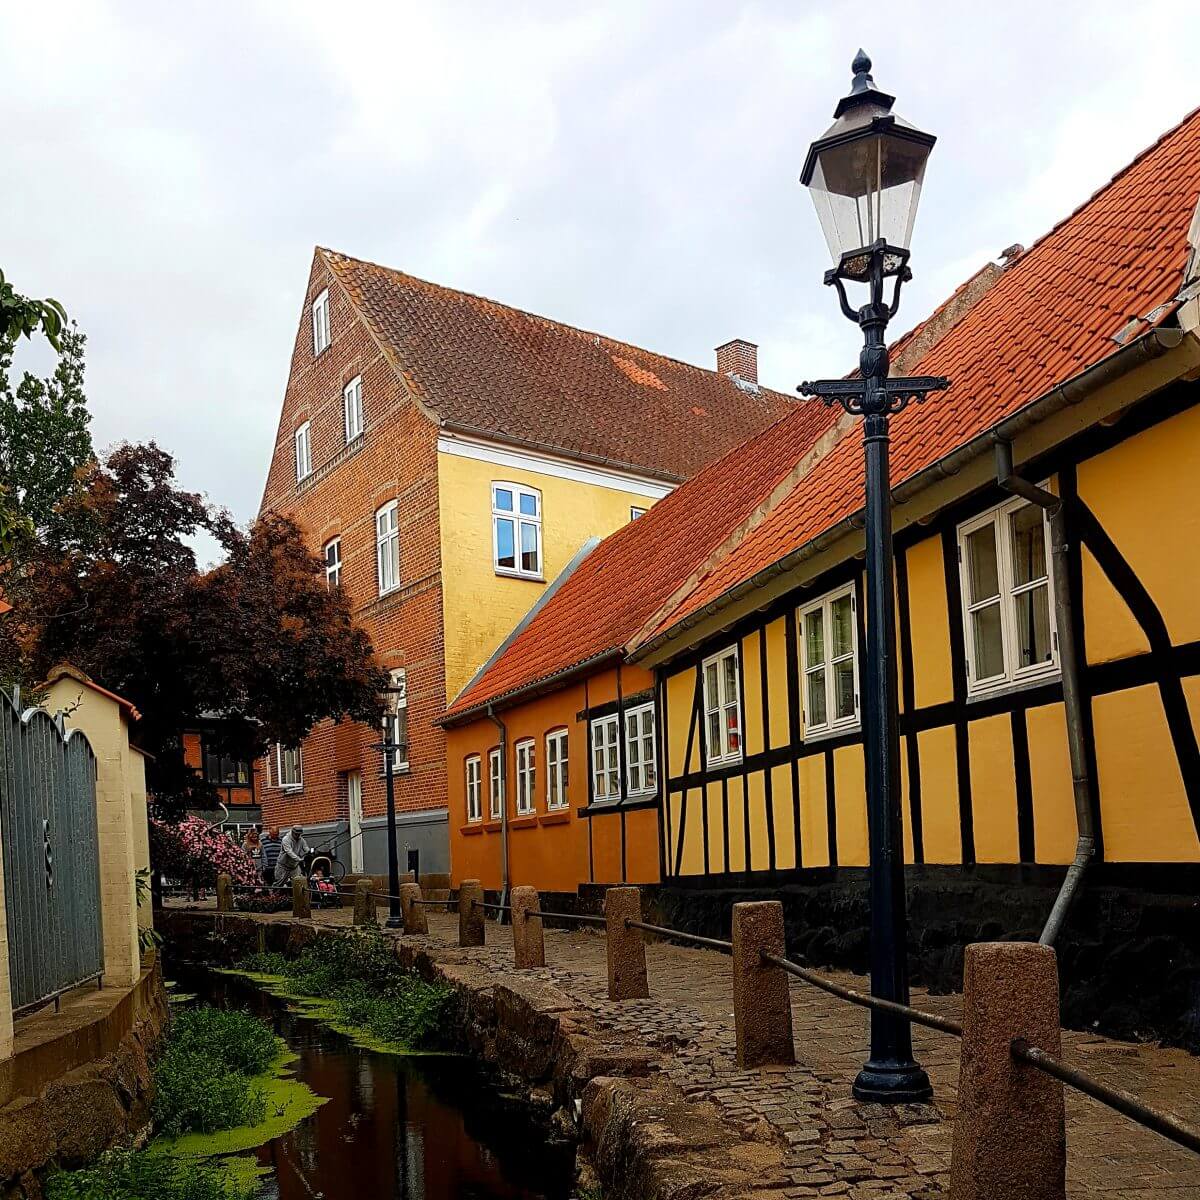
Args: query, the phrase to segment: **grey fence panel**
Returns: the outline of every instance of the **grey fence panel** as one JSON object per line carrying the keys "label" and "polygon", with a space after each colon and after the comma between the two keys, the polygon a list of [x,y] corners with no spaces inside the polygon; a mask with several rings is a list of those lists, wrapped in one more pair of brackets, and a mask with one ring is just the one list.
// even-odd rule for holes
{"label": "grey fence panel", "polygon": [[15,1010],[30,1008],[103,973],[103,942],[101,922],[95,757],[85,736],[77,730],[67,735],[49,715],[37,709],[21,714],[6,695],[0,695],[0,829],[2,833],[11,981]]}

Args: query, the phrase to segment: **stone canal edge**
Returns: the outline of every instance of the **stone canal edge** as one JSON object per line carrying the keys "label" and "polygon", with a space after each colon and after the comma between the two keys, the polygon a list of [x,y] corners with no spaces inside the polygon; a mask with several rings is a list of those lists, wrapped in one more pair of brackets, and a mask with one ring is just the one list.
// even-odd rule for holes
{"label": "stone canal edge", "polygon": [[[513,972],[509,946],[461,948],[444,944],[433,936],[395,938],[395,953],[402,964],[428,980],[446,983],[456,991],[460,1037],[468,1049],[495,1068],[522,1081],[532,1098],[553,1109],[576,1137],[608,1200],[724,1200],[752,1196],[757,1200],[798,1200],[805,1197],[844,1196],[854,1200],[927,1200],[947,1194],[945,1160],[939,1155],[920,1153],[919,1127],[944,1120],[936,1106],[914,1105],[886,1109],[849,1100],[846,1087],[821,1078],[806,1066],[742,1070],[735,1067],[732,1031],[672,1003],[649,1000],[609,1002],[594,978],[580,971],[553,967]],[[258,949],[295,953],[316,937],[345,935],[346,927],[244,914],[166,910],[161,925],[169,941],[217,964],[233,962]]]}

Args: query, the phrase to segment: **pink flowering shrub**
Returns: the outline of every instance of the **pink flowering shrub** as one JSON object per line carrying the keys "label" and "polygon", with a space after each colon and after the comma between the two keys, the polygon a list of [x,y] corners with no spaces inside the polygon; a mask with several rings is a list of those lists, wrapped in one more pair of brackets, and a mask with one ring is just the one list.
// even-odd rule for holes
{"label": "pink flowering shrub", "polygon": [[151,817],[149,823],[152,862],[156,869],[170,877],[186,881],[195,879],[202,884],[213,885],[218,874],[228,873],[235,884],[252,885],[262,883],[258,861],[230,839],[220,828],[210,829],[205,821],[195,816],[188,816],[176,823]]}

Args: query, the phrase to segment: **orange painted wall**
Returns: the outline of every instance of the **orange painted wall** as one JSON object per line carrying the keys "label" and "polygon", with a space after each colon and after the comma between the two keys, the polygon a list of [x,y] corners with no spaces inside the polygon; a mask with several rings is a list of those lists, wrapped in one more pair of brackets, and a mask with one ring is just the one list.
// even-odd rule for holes
{"label": "orange painted wall", "polygon": [[[624,666],[615,668],[497,713],[507,726],[506,801],[509,823],[510,884],[535,886],[541,891],[575,892],[582,883],[658,882],[658,812],[652,808],[625,812],[605,812],[588,818],[579,814],[588,802],[588,732],[584,709],[616,700],[619,690],[627,696],[653,687],[653,675],[639,668]],[[447,730],[448,784],[452,878],[455,886],[464,879],[479,878],[487,889],[498,889],[502,883],[502,840],[499,822],[488,819],[488,752],[499,744],[499,731],[487,717]],[[564,727],[568,732],[568,810],[547,810],[546,734]],[[530,737],[535,741],[535,776],[534,814],[516,815],[515,744]],[[471,823],[466,818],[466,759],[472,755],[480,755],[483,821]]]}

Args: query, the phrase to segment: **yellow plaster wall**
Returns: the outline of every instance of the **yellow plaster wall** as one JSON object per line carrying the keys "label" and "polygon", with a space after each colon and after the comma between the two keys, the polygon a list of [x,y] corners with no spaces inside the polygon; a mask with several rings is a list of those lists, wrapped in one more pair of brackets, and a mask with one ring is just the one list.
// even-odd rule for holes
{"label": "yellow plaster wall", "polygon": [[775,747],[787,745],[789,740],[789,710],[787,686],[786,622],[792,617],[784,616],[771,622],[766,628],[769,699],[768,726],[771,745]]}
{"label": "yellow plaster wall", "polygon": [[924,858],[927,864],[959,863],[961,859],[961,840],[959,815],[955,737],[952,725],[921,731],[917,737],[920,759]]}
{"label": "yellow plaster wall", "polygon": [[792,788],[792,773],[790,764],[782,764],[774,767],[771,772],[772,790],[772,806],[775,832],[776,868],[780,870],[788,870],[796,867],[795,834],[795,811]]}
{"label": "yellow plaster wall", "polygon": [[866,866],[869,858],[868,847],[867,816],[865,792],[864,756],[861,744],[837,748],[834,752],[834,775],[838,862],[839,866]]}
{"label": "yellow plaster wall", "polygon": [[1033,800],[1035,858],[1038,863],[1067,864],[1073,860],[1077,836],[1070,758],[1066,735],[1065,709],[1061,703],[1029,709],[1026,715]]}
{"label": "yellow plaster wall", "polygon": [[1020,862],[1016,799],[1016,783],[1010,714],[1003,714],[968,722],[968,744],[972,786],[973,825],[976,861],[982,863],[1015,863]]}
{"label": "yellow plaster wall", "polygon": [[1195,407],[1129,438],[1078,466],[1078,491],[1157,604],[1174,644],[1200,639],[1200,606],[1196,602],[1195,571],[1181,570],[1181,550],[1200,545],[1200,407]]}
{"label": "yellow plaster wall", "polygon": [[914,667],[914,697],[917,708],[950,701],[953,697],[949,625],[943,556],[939,537],[931,536],[907,548],[910,620]]}
{"label": "yellow plaster wall", "polygon": [[750,844],[750,855],[749,870],[767,870],[770,866],[770,843],[768,833],[765,781],[764,773],[757,771],[748,776],[746,783],[746,802],[749,812]]}
{"label": "yellow plaster wall", "polygon": [[[667,677],[665,687],[666,694],[665,701],[667,714],[668,760],[668,777],[679,776],[691,768],[685,763],[689,732],[692,722],[692,713],[695,684],[695,673],[689,670]],[[692,757],[698,761],[695,750]]]}
{"label": "yellow plaster wall", "polygon": [[1085,652],[1088,663],[1106,662],[1148,652],[1148,640],[1128,607],[1086,546],[1081,546],[1085,643]]}
{"label": "yellow plaster wall", "polygon": [[[641,495],[445,453],[438,454],[440,524],[447,700],[453,697],[510,632],[589,537],[603,537],[630,521],[630,507],[649,508],[653,501]],[[491,482],[508,481],[539,489],[543,498],[543,582],[498,576],[493,567],[491,508]]]}
{"label": "yellow plaster wall", "polygon": [[801,854],[803,867],[829,866],[829,832],[824,755],[814,755],[803,759],[798,764],[798,771],[801,805]]}
{"label": "yellow plaster wall", "polygon": [[745,707],[743,721],[745,742],[744,753],[751,755],[761,753],[764,747],[764,717],[762,701],[762,681],[760,635],[758,631],[752,631],[742,638],[743,691]]}

